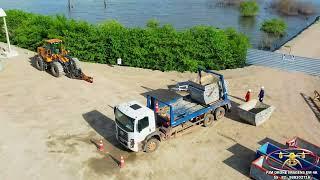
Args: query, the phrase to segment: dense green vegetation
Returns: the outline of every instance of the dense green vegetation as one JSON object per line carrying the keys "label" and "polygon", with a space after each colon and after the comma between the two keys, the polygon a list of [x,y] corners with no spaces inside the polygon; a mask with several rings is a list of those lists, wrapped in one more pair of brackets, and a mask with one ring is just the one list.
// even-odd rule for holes
{"label": "dense green vegetation", "polygon": [[[249,45],[247,37],[231,29],[222,30],[206,26],[198,26],[182,31],[177,31],[170,25],[166,25],[160,26],[156,20],[150,20],[147,24],[147,28],[127,28],[115,21],[110,21],[97,25],[90,24],[82,21],[69,20],[63,16],[47,16],[28,13],[17,10],[9,10],[7,19],[12,43],[20,47],[29,49],[35,51],[38,46],[42,45],[43,40],[51,38],[61,38],[65,43],[66,49],[70,50],[72,55],[84,61],[111,64],[115,64],[118,57],[122,57],[124,65],[166,71],[170,70],[185,71],[195,71],[199,65],[206,68],[219,70],[221,69],[241,67],[245,65],[246,52]],[[4,33],[0,33],[0,41],[5,41]]]}
{"label": "dense green vegetation", "polygon": [[280,35],[280,36],[285,34],[286,32],[287,26],[284,20],[280,19],[272,19],[264,21],[261,27],[261,29],[262,31],[276,35]]}
{"label": "dense green vegetation", "polygon": [[242,16],[247,16],[245,17],[253,16],[257,15],[257,14],[259,11],[259,6],[256,1],[252,0],[248,1],[244,1],[240,3],[240,12]]}

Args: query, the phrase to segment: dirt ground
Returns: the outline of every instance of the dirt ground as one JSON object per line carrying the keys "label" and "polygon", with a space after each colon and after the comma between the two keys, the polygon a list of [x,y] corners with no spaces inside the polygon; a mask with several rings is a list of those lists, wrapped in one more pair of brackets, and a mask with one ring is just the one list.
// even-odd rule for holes
{"label": "dirt ground", "polygon": [[[20,56],[11,59],[6,61],[4,71],[0,72],[0,172],[0,179],[18,180],[23,179],[36,179],[84,180],[117,179],[121,180],[134,179],[158,180],[167,179],[205,180],[218,179],[248,179],[250,164],[255,155],[255,151],[262,143],[267,141],[283,143],[294,136],[299,136],[316,144],[320,145],[320,123],[302,97],[300,92],[312,96],[315,89],[320,90],[320,78],[298,73],[292,73],[261,67],[253,66],[239,69],[220,71],[226,78],[229,83],[230,95],[234,105],[241,103],[247,89],[252,89],[255,98],[261,85],[265,86],[266,94],[265,103],[275,105],[276,109],[270,120],[258,127],[249,125],[239,119],[234,111],[225,118],[209,128],[202,127],[187,135],[162,143],[157,152],[150,154],[128,152],[122,149],[115,139],[113,107],[120,103],[136,99],[145,104],[144,94],[149,91],[159,89],[166,89],[168,85],[196,77],[195,73],[162,72],[135,68],[121,67],[112,67],[105,65],[86,63],[82,63],[84,72],[94,77],[94,83],[90,84],[84,81],[73,80],[66,77],[56,78],[45,72],[40,72],[29,63],[33,53],[26,50],[18,49]],[[106,153],[98,152],[95,146],[91,143],[89,139],[99,139],[104,138]],[[126,167],[122,169],[118,168],[117,163],[121,155],[125,158]]]}
{"label": "dirt ground", "polygon": [[[307,29],[305,30],[299,35],[295,38],[284,45],[278,52],[287,53],[289,53],[291,47],[291,54],[298,56],[313,58],[320,59],[320,48],[319,44],[320,30],[320,21],[318,21]],[[290,46],[290,48],[286,47],[284,46]]]}

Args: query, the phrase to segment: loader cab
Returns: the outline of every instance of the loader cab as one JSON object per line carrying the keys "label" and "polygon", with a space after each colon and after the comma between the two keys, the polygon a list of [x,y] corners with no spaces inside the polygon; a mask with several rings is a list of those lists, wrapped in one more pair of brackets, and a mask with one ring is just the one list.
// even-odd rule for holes
{"label": "loader cab", "polygon": [[50,50],[51,49],[53,53],[54,54],[60,54],[61,50],[61,43],[55,43],[51,44]]}
{"label": "loader cab", "polygon": [[153,110],[146,107],[135,101],[130,102],[121,104],[114,108],[115,119],[116,123],[116,136],[120,143],[129,149],[138,152],[142,147],[142,143],[146,138],[150,134],[156,131],[156,125],[155,118]]}
{"label": "loader cab", "polygon": [[46,52],[49,56],[51,55],[55,55],[60,54],[64,52],[64,49],[62,45],[62,40],[56,39],[50,39],[52,40],[47,40],[46,43],[45,48],[47,52]]}

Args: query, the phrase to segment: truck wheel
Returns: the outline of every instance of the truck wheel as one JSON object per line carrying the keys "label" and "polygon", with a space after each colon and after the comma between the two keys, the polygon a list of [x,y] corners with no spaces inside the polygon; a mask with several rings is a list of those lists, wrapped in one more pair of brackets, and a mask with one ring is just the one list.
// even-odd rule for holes
{"label": "truck wheel", "polygon": [[222,119],[224,117],[225,113],[225,109],[222,107],[220,107],[216,109],[214,113],[214,116],[216,120]]}
{"label": "truck wheel", "polygon": [[211,126],[213,124],[214,120],[214,116],[211,114],[206,114],[204,118],[204,126],[207,127]]}
{"label": "truck wheel", "polygon": [[65,74],[64,71],[63,67],[59,62],[55,61],[52,63],[51,64],[51,72],[53,76],[58,77],[59,77]]}
{"label": "truck wheel", "polygon": [[152,139],[149,139],[145,145],[145,150],[148,154],[149,153],[156,151],[159,146],[159,140],[155,138],[150,138]]}
{"label": "truck wheel", "polygon": [[35,60],[35,65],[38,70],[43,71],[44,71],[44,63],[45,63],[42,57],[41,56],[37,56]]}

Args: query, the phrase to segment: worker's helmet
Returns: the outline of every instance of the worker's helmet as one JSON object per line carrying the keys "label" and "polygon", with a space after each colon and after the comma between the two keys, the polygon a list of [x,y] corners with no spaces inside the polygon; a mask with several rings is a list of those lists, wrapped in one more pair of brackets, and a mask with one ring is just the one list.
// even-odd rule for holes
{"label": "worker's helmet", "polygon": [[264,89],[264,86],[262,86],[261,89]]}
{"label": "worker's helmet", "polygon": [[251,89],[249,89],[248,92],[251,92]]}

